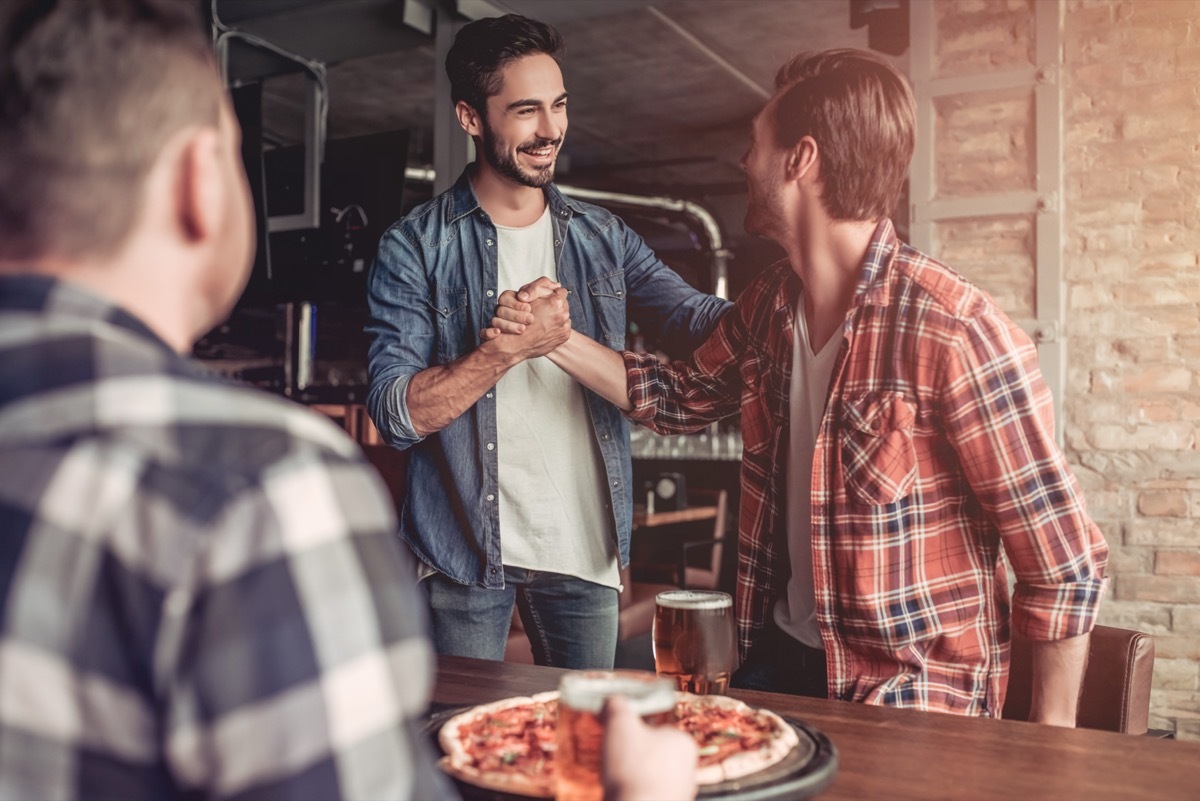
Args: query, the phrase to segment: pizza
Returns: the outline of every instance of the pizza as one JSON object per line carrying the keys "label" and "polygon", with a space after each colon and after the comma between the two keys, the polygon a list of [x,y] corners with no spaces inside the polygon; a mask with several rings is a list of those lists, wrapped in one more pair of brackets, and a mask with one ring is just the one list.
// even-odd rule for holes
{"label": "pizza", "polygon": [[477,706],[453,717],[440,727],[438,739],[445,756],[438,763],[446,773],[472,784],[490,789],[537,797],[552,797],[554,793],[553,754],[556,746],[555,731],[558,692],[549,692],[529,697],[515,697]]}
{"label": "pizza", "polygon": [[[553,797],[554,789],[555,722],[557,715],[557,692],[549,692],[529,697],[516,697],[474,707],[450,718],[438,731],[438,741],[445,755],[439,764],[446,773],[471,784],[493,790],[535,797]],[[676,693],[676,726],[694,738],[700,751],[696,781],[701,786],[739,779],[767,768],[781,761],[800,741],[795,729],[774,713],[725,696]]]}

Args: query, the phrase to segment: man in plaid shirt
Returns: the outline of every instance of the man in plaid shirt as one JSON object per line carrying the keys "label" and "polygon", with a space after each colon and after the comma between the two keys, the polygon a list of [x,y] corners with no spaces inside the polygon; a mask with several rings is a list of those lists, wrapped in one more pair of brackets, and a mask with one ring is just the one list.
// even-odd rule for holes
{"label": "man in plaid shirt", "polygon": [[[433,656],[413,566],[397,541],[391,497],[356,445],[326,419],[289,402],[221,380],[181,354],[227,314],[247,281],[253,250],[253,219],[234,118],[221,87],[195,0],[8,0],[0,13],[0,383],[0,799],[191,798],[443,799],[457,794],[435,765],[421,723],[433,685]],[[647,728],[628,707],[612,711],[605,768],[616,799],[694,795],[695,743],[683,733]]]}
{"label": "man in plaid shirt", "polygon": [[[999,718],[1003,707],[1011,635],[1029,638],[1035,655],[1032,719],[1072,727],[1089,637],[1105,586],[1106,544],[1085,510],[1079,487],[1053,438],[1052,399],[1037,369],[1035,347],[987,295],[945,266],[899,242],[888,218],[897,203],[913,148],[915,116],[911,89],[893,66],[866,51],[838,50],[801,54],[780,68],[776,93],[754,121],[752,144],[741,162],[749,180],[746,229],[780,243],[788,256],[753,281],[692,360],[664,366],[648,355],[616,354],[576,333],[549,358],[659,433],[691,432],[741,410],[744,446],[736,603],[742,664],[734,686]],[[487,336],[518,334],[538,309],[545,282],[504,298]],[[1017,585],[1010,601],[1001,549],[1013,566]]]}
{"label": "man in plaid shirt", "polygon": [[411,565],[400,553],[391,498],[355,444],[327,420],[293,403],[223,381],[185,357],[195,339],[223,319],[246,283],[253,253],[253,220],[235,123],[214,65],[197,4],[188,0],[61,0],[7,4],[0,21],[0,527],[0,798],[440,798],[454,793],[435,766],[419,722],[432,689],[433,659]]}

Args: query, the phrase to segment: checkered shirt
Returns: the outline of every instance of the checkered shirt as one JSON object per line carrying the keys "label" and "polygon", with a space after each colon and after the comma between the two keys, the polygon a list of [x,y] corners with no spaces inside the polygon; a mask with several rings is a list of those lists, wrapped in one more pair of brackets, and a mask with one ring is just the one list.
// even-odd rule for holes
{"label": "checkered shirt", "polygon": [[[786,477],[794,313],[800,282],[785,261],[757,277],[691,360],[663,366],[652,357],[625,353],[632,418],[666,434],[690,431],[741,410],[743,441],[736,600],[740,650],[745,657],[790,576],[784,513],[788,492],[811,492],[814,581],[831,698],[995,717],[1003,710],[1011,629],[1034,640],[1055,640],[1090,632],[1105,587],[1106,543],[1086,513],[1079,487],[1053,437],[1052,397],[1040,376],[1032,343],[987,295],[944,266],[901,243],[886,220],[876,230],[861,269],[856,295],[840,333],[842,340],[817,441],[812,477]],[[1010,602],[1002,548],[1017,579]]]}
{"label": "checkered shirt", "polygon": [[454,794],[436,772],[417,723],[432,690],[433,662],[413,572],[396,543],[394,512],[384,487],[351,441],[327,421],[296,404],[223,381],[172,351],[132,316],[68,284],[27,276],[0,278],[0,799],[141,798],[441,798]]}

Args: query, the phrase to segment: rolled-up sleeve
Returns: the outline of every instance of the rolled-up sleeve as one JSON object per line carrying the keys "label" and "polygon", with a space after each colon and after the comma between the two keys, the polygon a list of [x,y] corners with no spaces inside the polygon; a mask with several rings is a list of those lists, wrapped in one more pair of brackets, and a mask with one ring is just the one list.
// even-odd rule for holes
{"label": "rolled-up sleeve", "polygon": [[368,353],[370,385],[366,401],[368,412],[384,440],[394,447],[405,449],[421,441],[412,424],[407,404],[407,389],[412,377],[430,366],[435,346],[435,326],[429,301],[431,295],[420,251],[399,226],[395,225],[384,234],[368,278],[368,296],[369,320],[365,329],[371,340]]}
{"label": "rolled-up sleeve", "polygon": [[735,309],[720,320],[711,336],[698,348],[689,360],[664,364],[651,354],[624,353],[628,396],[633,408],[625,415],[631,420],[644,425],[659,433],[685,433],[696,430],[739,411],[741,384],[739,370],[739,356],[746,337],[741,314]]}
{"label": "rolled-up sleeve", "polygon": [[1088,516],[1081,490],[1053,436],[1053,400],[1037,366],[1037,351],[1022,331],[1000,314],[984,314],[966,321],[961,335],[950,344],[944,363],[943,418],[971,489],[998,530],[1016,577],[1012,619],[1015,632],[1034,640],[1059,640],[1092,631],[1105,589],[1108,548],[1097,526]]}

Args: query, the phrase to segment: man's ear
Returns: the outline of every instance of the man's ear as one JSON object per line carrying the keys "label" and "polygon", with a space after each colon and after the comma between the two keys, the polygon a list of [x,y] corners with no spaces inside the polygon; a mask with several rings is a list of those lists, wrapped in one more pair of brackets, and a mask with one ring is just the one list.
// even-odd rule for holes
{"label": "man's ear", "polygon": [[793,146],[789,152],[785,168],[787,180],[796,180],[802,178],[819,179],[819,155],[817,142],[810,136],[804,136]]}
{"label": "man's ear", "polygon": [[199,128],[188,132],[176,159],[177,191],[177,214],[183,234],[193,243],[214,235],[219,231],[222,215],[231,212],[223,207],[227,196],[222,190],[221,182],[224,178],[220,165],[220,136],[216,128]]}
{"label": "man's ear", "polygon": [[482,119],[478,112],[470,105],[464,101],[459,100],[455,107],[455,111],[460,125],[467,134],[474,137],[481,137],[483,134],[483,124]]}

